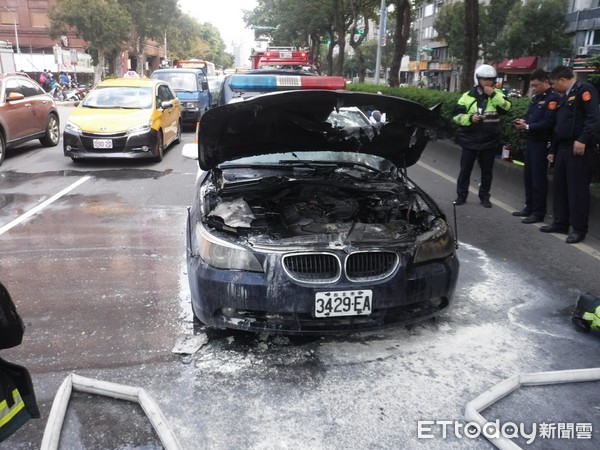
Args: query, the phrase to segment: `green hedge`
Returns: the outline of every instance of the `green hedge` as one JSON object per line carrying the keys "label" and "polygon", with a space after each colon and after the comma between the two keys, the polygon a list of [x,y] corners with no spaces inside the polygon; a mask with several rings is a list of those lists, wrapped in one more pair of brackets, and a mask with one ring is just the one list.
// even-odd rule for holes
{"label": "green hedge", "polygon": [[[457,126],[452,123],[452,114],[462,93],[457,93],[413,87],[401,87],[395,88],[383,85],[362,84],[356,83],[349,83],[347,90],[374,93],[380,92],[385,95],[400,97],[416,102],[430,108],[431,107],[441,103],[441,114],[447,121],[449,125],[450,133],[449,139],[453,139],[456,132]],[[508,114],[501,116],[502,131],[504,144],[511,146],[511,158],[518,160],[523,161],[526,144],[526,137],[525,133],[519,131],[511,124],[516,118],[523,117],[526,112],[529,102],[529,98],[511,98],[512,107]]]}

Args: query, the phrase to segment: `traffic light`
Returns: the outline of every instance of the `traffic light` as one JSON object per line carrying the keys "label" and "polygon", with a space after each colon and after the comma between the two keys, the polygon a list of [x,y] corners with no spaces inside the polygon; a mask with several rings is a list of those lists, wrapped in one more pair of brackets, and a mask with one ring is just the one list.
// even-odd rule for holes
{"label": "traffic light", "polygon": [[357,34],[361,35],[364,34],[364,28],[361,28],[357,29]]}

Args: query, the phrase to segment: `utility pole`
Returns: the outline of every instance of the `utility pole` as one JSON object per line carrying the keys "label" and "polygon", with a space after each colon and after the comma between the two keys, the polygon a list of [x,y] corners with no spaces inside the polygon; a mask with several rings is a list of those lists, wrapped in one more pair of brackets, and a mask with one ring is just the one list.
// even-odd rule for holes
{"label": "utility pole", "polygon": [[169,64],[168,54],[167,45],[167,32],[165,29],[164,36],[164,42],[165,56],[164,63],[168,68]]}
{"label": "utility pole", "polygon": [[386,0],[381,0],[380,19],[380,24],[379,28],[376,59],[375,74],[375,84],[380,84],[380,77],[382,46],[383,40],[385,36],[386,30],[385,31],[387,14]]}
{"label": "utility pole", "polygon": [[14,29],[16,44],[17,54],[21,54],[20,49],[18,36],[17,27],[16,17],[12,11],[10,10],[5,6],[1,7],[8,12],[10,13],[13,18]]}

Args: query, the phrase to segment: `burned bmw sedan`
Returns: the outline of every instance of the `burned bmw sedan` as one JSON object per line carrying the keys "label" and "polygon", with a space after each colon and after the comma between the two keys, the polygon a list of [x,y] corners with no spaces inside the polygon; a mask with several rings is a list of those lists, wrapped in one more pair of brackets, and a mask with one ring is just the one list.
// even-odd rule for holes
{"label": "burned bmw sedan", "polygon": [[[459,269],[453,234],[442,211],[428,195],[409,179],[406,169],[417,162],[429,139],[444,125],[439,113],[412,102],[389,96],[340,91],[309,90],[266,94],[252,99],[211,109],[201,118],[198,155],[200,170],[193,204],[189,211],[187,235],[188,276],[195,324],[276,333],[332,334],[378,328],[392,323],[409,323],[432,317],[451,305]],[[340,125],[329,118],[344,108],[385,111],[385,124]]]}

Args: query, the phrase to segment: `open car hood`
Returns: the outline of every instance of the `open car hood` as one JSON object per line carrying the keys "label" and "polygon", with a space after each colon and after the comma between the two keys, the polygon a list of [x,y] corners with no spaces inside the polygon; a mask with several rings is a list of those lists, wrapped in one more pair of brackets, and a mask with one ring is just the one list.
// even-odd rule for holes
{"label": "open car hood", "polygon": [[[199,164],[202,170],[210,170],[227,161],[250,156],[295,151],[338,151],[362,153],[384,157],[399,167],[409,167],[418,161],[429,139],[445,128],[445,123],[436,108],[429,109],[411,101],[391,96],[343,91],[305,90],[264,94],[243,102],[233,103],[211,109],[201,116],[198,149]],[[359,127],[336,128],[326,120],[334,109],[355,106],[364,111],[378,110],[386,115],[387,122],[382,126],[367,125]]]}

